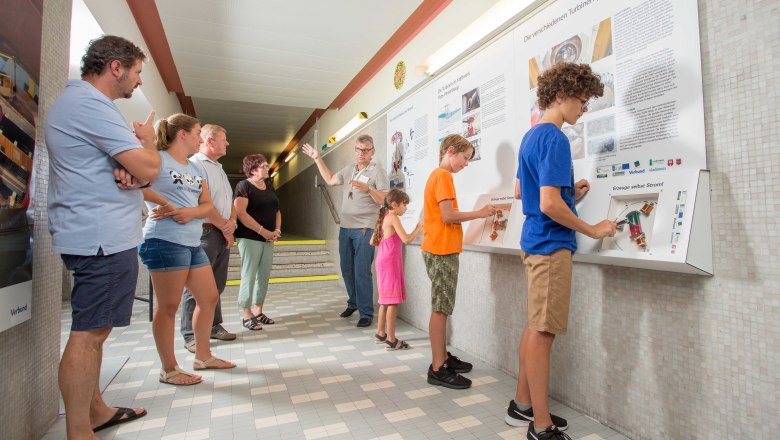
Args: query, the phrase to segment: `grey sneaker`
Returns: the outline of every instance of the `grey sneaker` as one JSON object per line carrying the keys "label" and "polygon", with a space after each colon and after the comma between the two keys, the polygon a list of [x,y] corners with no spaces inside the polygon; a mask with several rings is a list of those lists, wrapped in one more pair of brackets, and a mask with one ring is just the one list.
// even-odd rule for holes
{"label": "grey sneaker", "polygon": [[196,347],[195,340],[193,339],[189,341],[185,341],[184,347],[190,352],[194,354],[196,350]]}
{"label": "grey sneaker", "polygon": [[231,333],[224,328],[221,324],[216,324],[218,325],[212,327],[210,338],[225,341],[236,340],[236,333]]}

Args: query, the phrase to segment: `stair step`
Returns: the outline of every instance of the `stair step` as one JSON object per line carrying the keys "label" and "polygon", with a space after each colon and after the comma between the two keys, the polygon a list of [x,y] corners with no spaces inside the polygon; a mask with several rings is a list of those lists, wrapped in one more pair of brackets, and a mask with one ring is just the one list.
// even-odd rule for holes
{"label": "stair step", "polygon": [[[319,275],[317,276],[309,276],[287,277],[277,277],[269,279],[269,284],[304,282],[310,283],[325,284],[329,285],[337,282],[339,278],[338,275]],[[240,280],[236,279],[230,279],[226,282],[228,286],[236,286],[240,285]]]}
{"label": "stair step", "polygon": [[[301,282],[328,285],[336,282],[340,279],[335,270],[335,265],[330,259],[331,254],[325,247],[327,242],[323,240],[283,240],[274,243],[274,259],[269,284]],[[241,260],[238,248],[235,244],[231,249],[228,273],[228,285],[240,285]]]}

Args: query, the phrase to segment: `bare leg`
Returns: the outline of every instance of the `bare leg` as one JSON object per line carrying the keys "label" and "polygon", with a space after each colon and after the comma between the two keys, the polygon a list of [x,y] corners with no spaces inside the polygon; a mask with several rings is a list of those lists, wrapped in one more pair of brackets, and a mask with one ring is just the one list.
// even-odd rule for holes
{"label": "bare leg", "polygon": [[377,330],[376,334],[380,336],[386,336],[387,334],[386,322],[386,318],[388,306],[381,303],[378,311]]}
{"label": "bare leg", "polygon": [[524,351],[528,346],[528,338],[530,331],[527,326],[524,329],[518,349],[519,362],[516,392],[514,400],[519,403],[530,404],[531,400],[530,391],[528,383],[528,379],[524,365],[525,355]]}
{"label": "bare leg", "polygon": [[[193,328],[196,344],[196,349],[195,358],[202,361],[206,361],[212,357],[209,344],[215,308],[218,298],[218,293],[212,270],[210,266],[203,266],[198,268],[189,270],[186,280],[186,287],[191,291],[196,302],[196,307],[193,314]],[[232,363],[222,360],[218,360],[211,364],[212,368],[229,368]]]}
{"label": "bare leg", "polygon": [[396,341],[397,339],[395,333],[395,325],[397,314],[397,305],[386,305],[386,333],[388,341]]}
{"label": "bare leg", "polygon": [[152,328],[157,350],[161,360],[162,368],[165,372],[170,372],[178,365],[176,359],[174,351],[174,338],[175,314],[178,309],[188,270],[176,270],[178,271],[151,272],[155,298],[155,304]]}
{"label": "bare leg", "polygon": [[549,412],[548,390],[549,380],[550,354],[555,335],[551,333],[529,330],[526,347],[523,355],[524,367],[526,373],[534,415],[534,427],[538,430],[551,426],[552,422]]}
{"label": "bare leg", "polygon": [[65,403],[67,439],[97,439],[92,429],[90,418],[90,409],[95,393],[99,394],[98,384],[101,361],[102,345],[110,333],[110,328],[81,331],[71,331],[59,367],[59,386]]}
{"label": "bare leg", "polygon": [[252,308],[252,312],[254,315],[255,316],[259,316],[263,311],[263,304],[253,304]]}
{"label": "bare leg", "polygon": [[[109,420],[116,414],[117,408],[109,407],[104,401],[100,392],[99,379],[99,373],[96,378],[95,389],[90,407],[90,416],[91,424],[93,428],[97,427],[105,423]],[[103,349],[101,344],[98,355],[99,357],[98,372],[101,372]],[[141,414],[145,409],[141,407],[137,407],[132,410],[137,414]]]}
{"label": "bare leg", "polygon": [[446,347],[446,326],[448,315],[441,312],[433,311],[429,323],[429,336],[431,345],[432,357],[432,367],[434,371],[438,371],[441,366],[443,365],[447,358]]}

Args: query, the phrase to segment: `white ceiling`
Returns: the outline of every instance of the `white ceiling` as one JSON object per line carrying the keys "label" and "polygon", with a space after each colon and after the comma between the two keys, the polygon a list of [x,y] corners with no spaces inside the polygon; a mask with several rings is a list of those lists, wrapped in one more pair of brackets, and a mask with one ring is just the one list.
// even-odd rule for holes
{"label": "white ceiling", "polygon": [[223,162],[228,172],[238,169],[243,155],[258,152],[265,154],[273,161],[315,108],[326,108],[420,4],[421,0],[390,1],[372,0],[296,0],[280,1],[258,0],[164,0],[156,3],[185,93],[192,97],[198,117],[205,123],[217,123],[228,129],[229,153]]}

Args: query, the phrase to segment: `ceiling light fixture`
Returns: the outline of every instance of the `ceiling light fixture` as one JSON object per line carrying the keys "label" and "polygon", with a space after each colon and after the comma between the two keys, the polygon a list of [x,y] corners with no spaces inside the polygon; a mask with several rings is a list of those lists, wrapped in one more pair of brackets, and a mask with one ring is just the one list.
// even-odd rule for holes
{"label": "ceiling light fixture", "polygon": [[284,160],[284,163],[286,163],[290,162],[295,155],[296,155],[298,150],[296,149],[287,154],[287,155]]}
{"label": "ceiling light fixture", "polygon": [[484,38],[520,13],[536,0],[501,0],[478,18],[446,44],[428,58],[426,74],[432,75]]}
{"label": "ceiling light fixture", "polygon": [[367,120],[368,116],[366,112],[360,112],[348,122],[340,129],[333,135],[328,139],[328,143],[333,144],[341,140],[342,140],[361,125]]}

